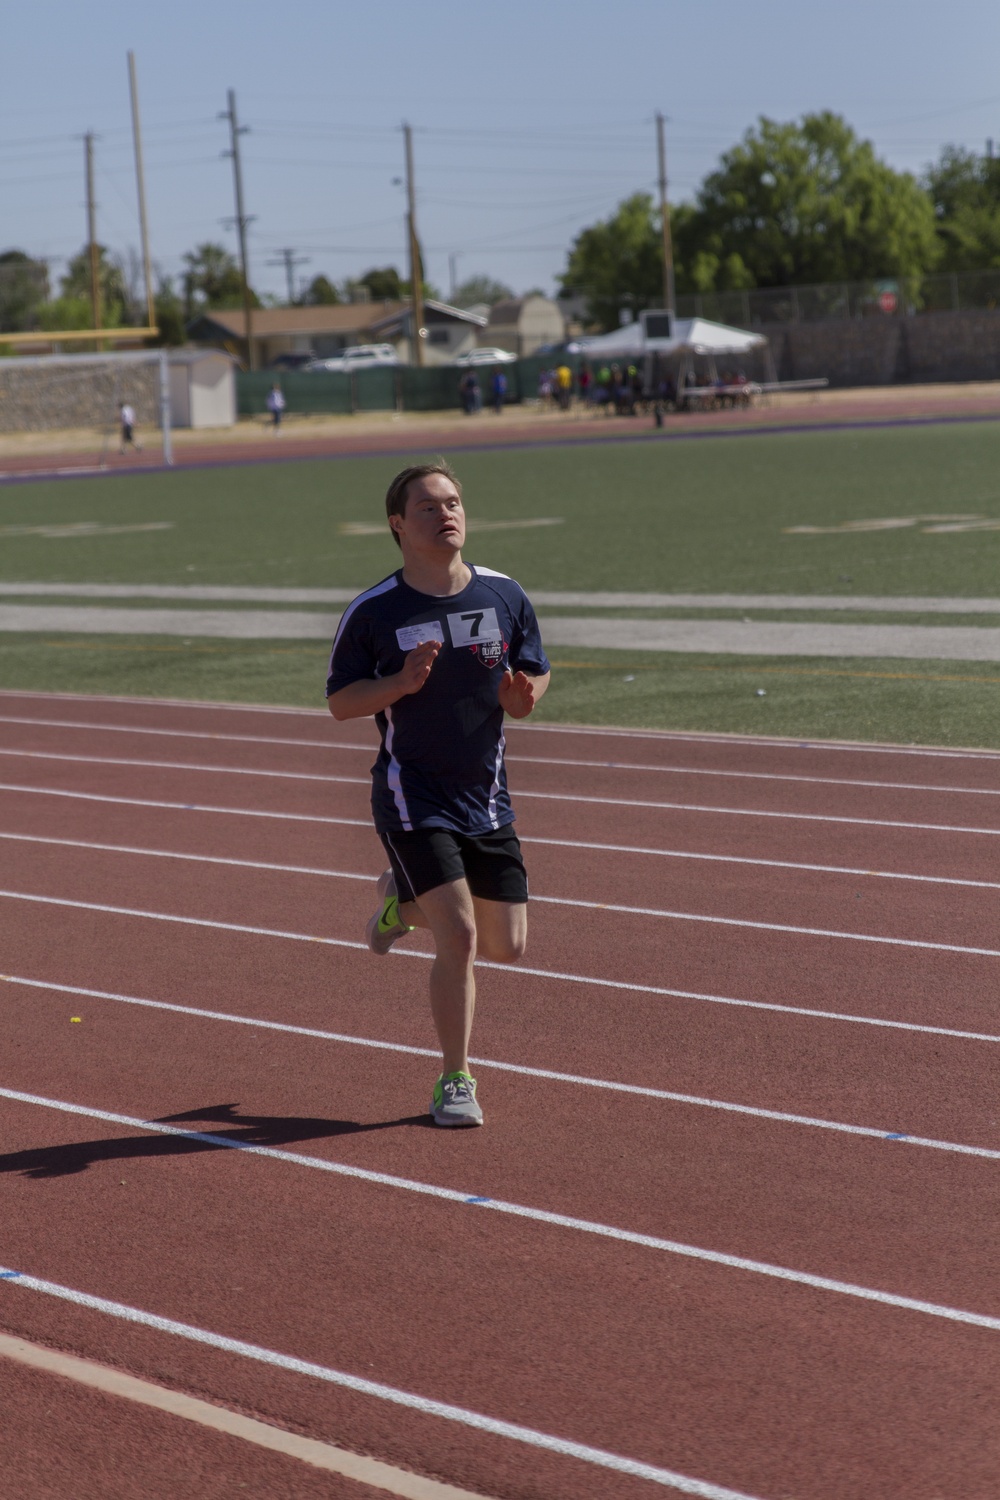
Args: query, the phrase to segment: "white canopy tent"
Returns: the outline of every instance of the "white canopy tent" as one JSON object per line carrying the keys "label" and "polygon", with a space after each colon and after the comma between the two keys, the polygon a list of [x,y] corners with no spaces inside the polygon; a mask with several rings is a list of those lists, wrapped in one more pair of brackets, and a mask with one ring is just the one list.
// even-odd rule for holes
{"label": "white canopy tent", "polygon": [[685,353],[705,355],[744,354],[764,348],[768,342],[764,336],[697,317],[686,319],[675,319],[673,336],[669,338],[646,338],[642,323],[637,321],[625,325],[607,334],[576,340],[577,350],[588,358],[656,354],[668,356]]}

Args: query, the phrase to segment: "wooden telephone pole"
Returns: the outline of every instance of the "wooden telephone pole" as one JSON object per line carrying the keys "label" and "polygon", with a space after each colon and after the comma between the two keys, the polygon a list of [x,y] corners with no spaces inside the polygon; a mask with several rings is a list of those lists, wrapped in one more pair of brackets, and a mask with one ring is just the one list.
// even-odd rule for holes
{"label": "wooden telephone pole", "polygon": [[418,367],[423,366],[423,342],[422,337],[423,321],[422,268],[415,218],[415,194],[411,127],[404,123],[403,128],[405,144],[408,236],[411,292],[411,315],[412,323],[411,354],[412,362]]}
{"label": "wooden telephone pole", "polygon": [[228,108],[220,117],[229,120],[231,148],[224,154],[232,157],[236,213],[235,220],[238,233],[248,366],[250,370],[256,369],[256,358],[253,340],[252,319],[253,312],[251,291],[249,286],[246,229],[251,220],[244,213],[239,137],[248,131],[249,127],[238,125],[235,94],[231,89],[227,92]]}
{"label": "wooden telephone pole", "polygon": [[129,76],[133,137],[136,172],[142,257],[147,315],[147,326],[151,329],[155,327],[155,311],[153,294],[142,152],[139,109],[134,53],[130,50],[127,55]]}
{"label": "wooden telephone pole", "polygon": [[98,330],[102,328],[99,264],[99,255],[96,237],[96,208],[94,190],[93,132],[88,132],[84,135],[87,206],[87,227],[90,275],[90,289],[93,329]]}
{"label": "wooden telephone pole", "polygon": [[663,113],[657,112],[656,117],[657,133],[660,201],[663,259],[663,304],[665,309],[673,315],[675,307],[674,271],[667,185],[665,135]]}

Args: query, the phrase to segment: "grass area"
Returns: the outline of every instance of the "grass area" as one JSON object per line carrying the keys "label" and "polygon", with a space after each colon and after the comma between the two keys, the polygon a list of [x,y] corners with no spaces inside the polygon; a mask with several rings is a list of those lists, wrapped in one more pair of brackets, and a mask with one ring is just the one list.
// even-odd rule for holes
{"label": "grass area", "polygon": [[[1000,717],[997,713],[1000,665],[926,661],[756,658],[559,648],[553,652],[553,683],[538,711],[538,722],[567,723],[1000,748]],[[5,638],[0,686],[10,689],[266,703],[322,708],[328,646],[327,642],[180,641],[175,638],[144,637],[110,642],[106,637],[12,635]]]}
{"label": "grass area", "polygon": [[[892,518],[977,516],[1000,522],[1000,423],[977,425],[723,438],[687,444],[615,444],[462,454],[458,462],[470,517],[493,522],[560,516],[560,525],[473,534],[465,555],[516,577],[531,589],[963,596],[998,595],[1000,530],[934,532],[934,519],[895,529],[809,534],[787,530]],[[394,569],[400,557],[387,535],[344,535],[344,522],[380,523],[384,488],[406,458],[314,461],[21,484],[0,488],[1,577],[6,581],[363,587]],[[730,658],[674,654],[556,650],[557,676],[543,707],[547,720],[982,745],[1000,744],[995,704],[1000,668],[989,664]],[[0,686],[320,705],[328,643],[4,635]],[[994,617],[754,610],[628,612],[629,614],[841,623],[997,624]],[[83,521],[103,528],[92,534],[61,532]]]}
{"label": "grass area", "polygon": [[[527,588],[549,588],[815,593],[990,594],[997,590],[1000,532],[927,533],[918,528],[821,536],[788,533],[784,528],[906,516],[980,514],[1000,521],[1000,423],[982,425],[706,439],[690,444],[622,444],[462,454],[458,461],[470,516],[488,520],[562,516],[562,525],[472,536],[467,555],[520,578]],[[38,580],[361,586],[396,567],[398,555],[387,536],[341,536],[341,522],[381,522],[385,485],[405,460],[394,454],[378,459],[345,459],[17,484],[0,489],[0,532],[5,580]],[[170,530],[85,536],[4,535],[6,527],[66,525],[83,521],[114,527],[167,521]]]}

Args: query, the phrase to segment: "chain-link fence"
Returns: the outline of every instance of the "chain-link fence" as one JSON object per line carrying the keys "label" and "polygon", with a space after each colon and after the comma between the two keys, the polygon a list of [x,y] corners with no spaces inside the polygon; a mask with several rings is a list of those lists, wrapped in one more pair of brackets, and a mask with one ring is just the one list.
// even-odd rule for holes
{"label": "chain-link fence", "polygon": [[874,317],[912,316],[927,312],[1000,309],[1000,269],[979,272],[939,274],[901,279],[889,279],[684,295],[677,297],[678,317],[701,317],[730,325],[751,329],[774,324],[791,324]]}

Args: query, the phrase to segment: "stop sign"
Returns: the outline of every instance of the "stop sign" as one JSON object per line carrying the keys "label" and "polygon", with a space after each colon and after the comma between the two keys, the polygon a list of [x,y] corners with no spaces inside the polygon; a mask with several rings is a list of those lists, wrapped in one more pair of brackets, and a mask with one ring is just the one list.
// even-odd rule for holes
{"label": "stop sign", "polygon": [[881,311],[888,314],[894,313],[897,308],[897,295],[894,291],[884,290],[878,294],[878,303]]}

